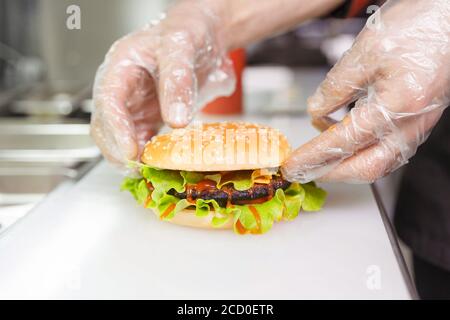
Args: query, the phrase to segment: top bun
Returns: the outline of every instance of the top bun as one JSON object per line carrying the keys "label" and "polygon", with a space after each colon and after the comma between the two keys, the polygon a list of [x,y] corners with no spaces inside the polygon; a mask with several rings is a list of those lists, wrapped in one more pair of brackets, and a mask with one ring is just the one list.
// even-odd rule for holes
{"label": "top bun", "polygon": [[197,124],[181,129],[175,129],[171,132],[153,137],[146,145],[141,159],[143,163],[156,168],[189,171],[219,171],[248,170],[280,166],[290,153],[291,149],[286,137],[276,129],[263,125],[240,122],[224,122],[222,123],[211,123]]}

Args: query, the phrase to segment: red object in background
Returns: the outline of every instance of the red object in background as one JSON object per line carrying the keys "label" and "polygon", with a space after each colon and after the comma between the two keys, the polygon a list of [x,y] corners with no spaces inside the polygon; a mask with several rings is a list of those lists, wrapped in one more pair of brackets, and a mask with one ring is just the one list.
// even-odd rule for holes
{"label": "red object in background", "polygon": [[348,17],[355,17],[359,14],[363,13],[364,9],[367,10],[367,8],[370,4],[376,2],[372,0],[353,0],[349,9],[348,13]]}
{"label": "red object in background", "polygon": [[234,92],[231,96],[227,97],[220,97],[206,105],[201,111],[207,114],[225,114],[229,115],[234,114],[238,114],[242,113],[243,109],[242,75],[245,65],[245,49],[237,49],[230,52],[229,56],[233,63],[235,73],[236,77],[236,87]]}

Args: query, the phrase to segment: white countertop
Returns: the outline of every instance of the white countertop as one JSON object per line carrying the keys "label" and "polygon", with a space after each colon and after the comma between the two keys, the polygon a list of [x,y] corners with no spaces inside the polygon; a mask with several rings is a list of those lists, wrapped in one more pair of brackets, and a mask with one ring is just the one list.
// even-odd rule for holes
{"label": "white countertop", "polygon": [[[177,226],[160,221],[147,210],[137,206],[130,195],[118,191],[122,177],[103,161],[79,182],[69,189],[57,190],[27,216],[0,236],[0,298],[132,298],[243,299],[298,299],[303,298],[410,299],[408,291],[369,186],[337,184],[322,186],[330,193],[325,208],[319,213],[303,213],[293,222],[276,224],[270,232],[262,236],[239,236],[230,231],[206,231]],[[278,117],[267,120],[255,120],[268,123],[284,131],[295,147],[316,134],[305,118]]]}

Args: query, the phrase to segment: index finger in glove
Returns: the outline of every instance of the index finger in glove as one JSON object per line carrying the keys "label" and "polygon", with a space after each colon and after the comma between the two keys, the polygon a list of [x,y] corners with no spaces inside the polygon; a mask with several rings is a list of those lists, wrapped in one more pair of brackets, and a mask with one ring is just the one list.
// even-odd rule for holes
{"label": "index finger in glove", "polygon": [[425,140],[443,112],[443,108],[437,108],[426,114],[423,114],[407,119],[399,124],[399,132],[392,133],[383,138],[377,143],[355,154],[338,165],[330,172],[317,180],[321,181],[345,182],[350,183],[371,183],[393,171],[407,162],[410,157],[414,154],[419,144]]}
{"label": "index finger in glove", "polygon": [[360,48],[363,44],[357,42],[340,60],[328,73],[324,81],[319,86],[314,94],[307,101],[309,114],[314,118],[323,117],[358,99],[365,91],[367,85],[371,80],[371,75],[375,72],[372,70],[367,70],[364,62],[365,56],[362,56]]}
{"label": "index finger in glove", "polygon": [[162,116],[166,123],[173,127],[184,127],[191,121],[196,97],[198,84],[195,72],[195,50],[192,39],[188,32],[180,30],[163,35],[162,45],[160,49],[159,70],[160,77],[159,82],[159,97],[161,104],[161,108]]}
{"label": "index finger in glove", "polygon": [[[408,95],[407,84],[401,81],[400,77],[396,76],[388,79],[378,81],[374,87],[374,91],[365,98],[359,100],[356,105],[344,119],[329,128],[321,134],[293,152],[283,166],[284,175],[288,180],[304,182],[313,180],[331,171],[345,159],[349,158],[357,152],[376,143],[384,137],[398,130],[397,123],[406,117],[412,116],[406,109],[418,109],[414,105],[426,105],[430,102],[428,97],[418,101],[414,95]],[[396,87],[396,91],[391,89]]]}
{"label": "index finger in glove", "polygon": [[[156,67],[153,57],[138,45],[142,40],[142,33],[138,32],[118,41],[114,44],[97,72],[94,88],[94,103],[95,107],[91,123],[91,135],[107,159],[116,164],[122,164],[129,160],[136,159],[140,149],[141,141],[146,140],[157,131],[159,114],[158,106],[152,108],[152,104],[156,103],[153,79],[149,73]],[[137,128],[143,129],[136,132]]]}

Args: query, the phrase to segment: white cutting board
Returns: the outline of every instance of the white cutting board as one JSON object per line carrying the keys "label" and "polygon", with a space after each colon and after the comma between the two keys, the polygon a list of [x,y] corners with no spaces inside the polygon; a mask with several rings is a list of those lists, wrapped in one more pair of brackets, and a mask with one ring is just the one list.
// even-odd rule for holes
{"label": "white cutting board", "polygon": [[[239,236],[230,231],[215,231],[192,229],[159,221],[151,212],[136,205],[130,194],[119,192],[122,177],[112,168],[102,162],[73,188],[52,194],[45,202],[0,237],[0,298],[147,298],[228,299],[292,299],[307,298],[406,299],[410,298],[375,202],[368,186],[354,185],[323,185],[329,194],[325,208],[319,213],[303,213],[293,222],[276,224],[270,232],[261,236]],[[285,123],[277,126],[295,139],[296,134],[290,127],[298,129],[303,120],[285,119]]]}

